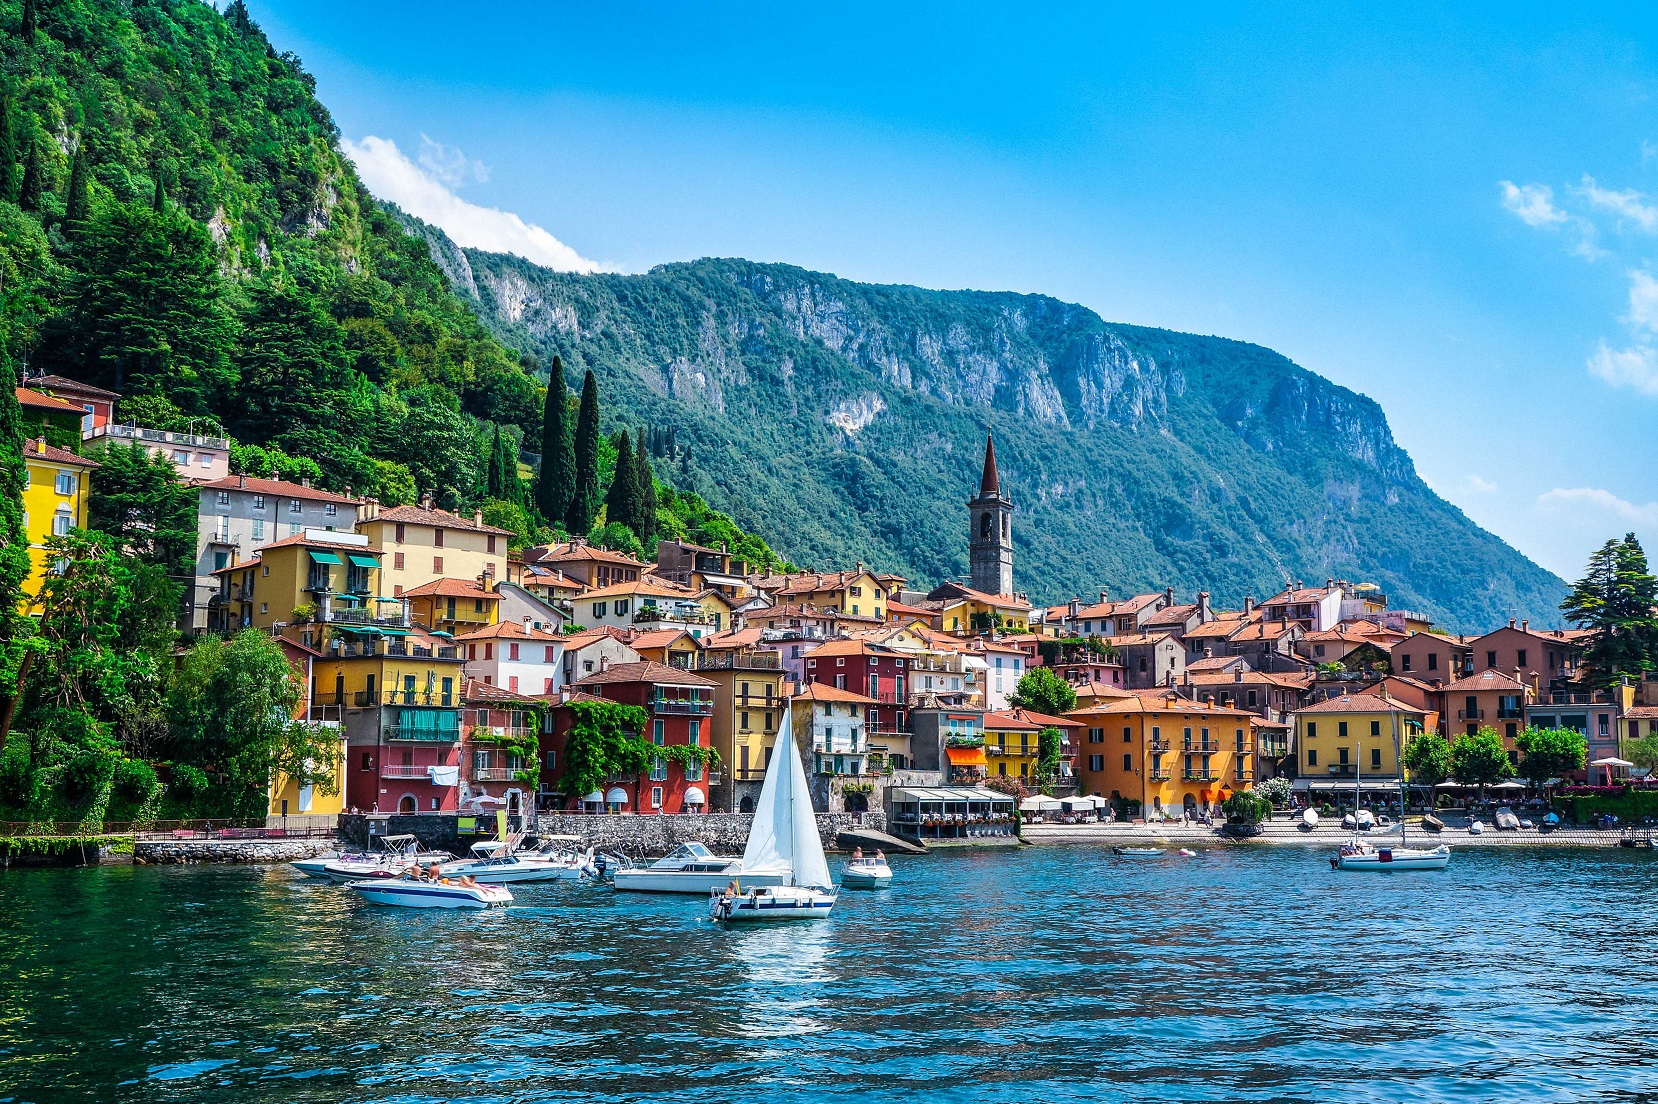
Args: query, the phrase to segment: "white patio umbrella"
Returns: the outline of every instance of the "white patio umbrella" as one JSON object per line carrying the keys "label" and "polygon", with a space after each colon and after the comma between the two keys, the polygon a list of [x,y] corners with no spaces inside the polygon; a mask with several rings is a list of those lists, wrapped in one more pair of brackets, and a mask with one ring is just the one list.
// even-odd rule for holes
{"label": "white patio umbrella", "polygon": [[1494,790],[1522,790],[1526,788],[1525,783],[1511,780],[1493,784],[1490,788]]}
{"label": "white patio umbrella", "polygon": [[1634,763],[1613,756],[1610,756],[1591,761],[1588,765],[1592,766],[1615,767],[1633,767]]}

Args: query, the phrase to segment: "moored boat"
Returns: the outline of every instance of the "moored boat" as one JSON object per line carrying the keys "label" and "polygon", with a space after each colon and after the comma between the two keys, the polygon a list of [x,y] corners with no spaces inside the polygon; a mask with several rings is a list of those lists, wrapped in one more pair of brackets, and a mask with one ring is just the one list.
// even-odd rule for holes
{"label": "moored boat", "polygon": [[1398,870],[1443,870],[1448,864],[1451,852],[1449,846],[1443,845],[1430,849],[1421,849],[1404,847],[1374,846],[1364,842],[1345,844],[1331,860],[1332,869],[1393,871]]}
{"label": "moored boat", "polygon": [[748,872],[741,858],[716,856],[701,843],[692,842],[681,845],[668,855],[647,866],[624,867],[613,871],[611,878],[616,890],[668,893],[706,894],[723,889],[735,879],[752,886],[782,885],[785,877],[779,872]]}
{"label": "moored boat", "polygon": [[469,858],[443,863],[438,869],[441,876],[451,878],[470,877],[481,883],[504,884],[578,879],[596,875],[597,871],[590,858],[580,853],[553,848],[530,852],[520,852],[508,847],[498,846],[499,841],[474,844],[473,853]]}
{"label": "moored boat", "polygon": [[422,851],[415,835],[393,835],[380,838],[381,853],[347,856],[328,861],[322,866],[320,876],[336,883],[346,883],[367,878],[396,878],[412,867],[424,868],[433,863],[451,861],[455,857],[446,851]]}
{"label": "moored boat", "polygon": [[499,885],[473,884],[469,885],[450,880],[430,881],[407,876],[398,878],[365,880],[349,883],[347,887],[357,892],[367,901],[374,904],[403,907],[461,909],[480,909],[508,905],[514,900],[509,889]]}
{"label": "moored boat", "polygon": [[1130,847],[1114,846],[1112,850],[1113,854],[1126,857],[1156,857],[1165,854],[1165,849],[1149,847]]}

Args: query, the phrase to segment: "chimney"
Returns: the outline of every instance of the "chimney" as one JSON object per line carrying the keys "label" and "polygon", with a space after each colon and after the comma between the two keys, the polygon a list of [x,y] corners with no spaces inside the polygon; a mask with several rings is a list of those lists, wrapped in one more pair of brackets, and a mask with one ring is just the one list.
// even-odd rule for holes
{"label": "chimney", "polygon": [[1074,596],[1067,605],[1067,614],[1069,618],[1074,619],[1078,617],[1080,612],[1080,599]]}
{"label": "chimney", "polygon": [[1513,630],[1516,626],[1516,619],[1512,618],[1508,618],[1508,627]]}
{"label": "chimney", "polygon": [[1540,699],[1540,676],[1537,672],[1533,672],[1531,680],[1531,687],[1534,699]]}
{"label": "chimney", "polygon": [[566,704],[570,699],[571,692],[569,686],[561,686],[559,689],[559,701]]}
{"label": "chimney", "polygon": [[1212,646],[1205,645],[1203,655],[1205,659],[1212,658],[1213,656],[1213,651]]}
{"label": "chimney", "polygon": [[473,525],[480,527],[483,525],[483,518],[481,508],[475,508],[473,516]]}
{"label": "chimney", "polygon": [[608,667],[608,657],[604,656],[600,656],[600,672],[602,673],[606,671]]}
{"label": "chimney", "polygon": [[311,482],[308,476],[306,477],[302,477],[302,487],[309,490],[311,486]]}
{"label": "chimney", "polygon": [[422,494],[420,501],[420,506],[424,509],[429,510],[433,509],[434,503],[434,499],[432,493],[428,491]]}
{"label": "chimney", "polygon": [[1098,592],[1099,598],[1099,604],[1105,604],[1108,599],[1108,592],[1106,589],[1102,589]]}
{"label": "chimney", "polygon": [[1529,632],[1529,619],[1521,619],[1520,626],[1522,631]]}
{"label": "chimney", "polygon": [[1207,623],[1213,619],[1210,603],[1211,595],[1207,592],[1199,591],[1196,597],[1196,602],[1200,623]]}
{"label": "chimney", "polygon": [[1243,680],[1243,667],[1238,667],[1234,669],[1234,679],[1235,683],[1241,683]]}
{"label": "chimney", "polygon": [[282,478],[280,471],[272,471],[270,475],[271,482],[281,482]]}
{"label": "chimney", "polygon": [[1334,582],[1335,582],[1333,578],[1326,578],[1325,589],[1330,589],[1334,586]]}
{"label": "chimney", "polygon": [[1246,596],[1243,601],[1243,612],[1246,616],[1253,612],[1255,604],[1255,599],[1251,596]]}
{"label": "chimney", "polygon": [[1165,603],[1168,605],[1172,605],[1174,601],[1174,591],[1171,585],[1165,588],[1164,595]]}
{"label": "chimney", "polygon": [[344,496],[348,498],[352,496],[352,485],[346,484],[343,491]]}
{"label": "chimney", "polygon": [[245,474],[238,475],[238,489],[245,489],[246,487],[247,478]]}

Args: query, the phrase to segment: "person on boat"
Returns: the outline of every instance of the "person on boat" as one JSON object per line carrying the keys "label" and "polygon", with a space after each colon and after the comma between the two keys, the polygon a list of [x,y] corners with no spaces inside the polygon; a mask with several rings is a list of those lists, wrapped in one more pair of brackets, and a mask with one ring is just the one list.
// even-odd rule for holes
{"label": "person on boat", "polygon": [[426,880],[433,882],[441,882],[444,880],[441,875],[440,866],[437,862],[429,864]]}
{"label": "person on boat", "polygon": [[886,865],[886,858],[883,851],[881,849],[877,849],[875,856],[875,862],[880,865]]}
{"label": "person on boat", "polygon": [[471,888],[477,888],[478,884],[474,878],[468,874],[461,877],[459,884],[464,887]]}
{"label": "person on boat", "polygon": [[855,846],[851,856],[851,861],[856,863],[862,861],[864,857],[861,846]]}

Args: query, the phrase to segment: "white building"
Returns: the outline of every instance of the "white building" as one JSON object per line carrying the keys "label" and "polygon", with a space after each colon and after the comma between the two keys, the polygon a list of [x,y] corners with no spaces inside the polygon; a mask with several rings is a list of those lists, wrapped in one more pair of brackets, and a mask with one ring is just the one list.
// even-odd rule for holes
{"label": "white building", "polygon": [[511,693],[552,696],[563,684],[563,662],[566,640],[562,635],[537,628],[527,619],[523,622],[504,621],[481,628],[457,637],[455,643],[463,650],[466,676]]}

